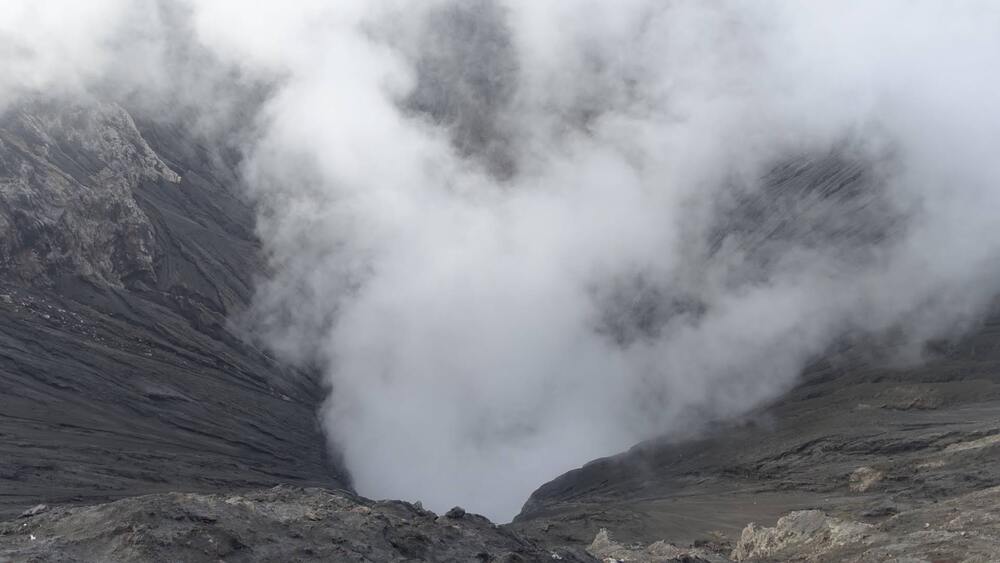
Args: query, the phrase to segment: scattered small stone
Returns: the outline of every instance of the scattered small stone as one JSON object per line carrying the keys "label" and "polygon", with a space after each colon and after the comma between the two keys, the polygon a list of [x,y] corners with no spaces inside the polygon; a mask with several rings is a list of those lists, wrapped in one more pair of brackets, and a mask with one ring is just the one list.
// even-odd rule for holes
{"label": "scattered small stone", "polygon": [[868,466],[862,466],[852,472],[849,478],[850,485],[850,489],[855,492],[867,492],[877,484],[882,481],[885,476],[883,472]]}

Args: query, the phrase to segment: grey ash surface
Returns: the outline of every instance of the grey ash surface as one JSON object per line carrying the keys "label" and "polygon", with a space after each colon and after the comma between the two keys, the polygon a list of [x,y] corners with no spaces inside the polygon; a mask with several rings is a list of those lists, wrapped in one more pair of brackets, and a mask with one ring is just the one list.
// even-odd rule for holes
{"label": "grey ash surface", "polygon": [[314,412],[324,393],[313,376],[285,368],[238,338],[229,322],[250,301],[252,280],[262,269],[251,207],[238,195],[231,162],[203,148],[178,125],[135,121],[123,108],[109,103],[72,106],[35,103],[11,109],[0,120],[0,518],[13,516],[34,503],[89,503],[158,491],[234,490],[285,483],[347,487],[347,476],[328,458]]}

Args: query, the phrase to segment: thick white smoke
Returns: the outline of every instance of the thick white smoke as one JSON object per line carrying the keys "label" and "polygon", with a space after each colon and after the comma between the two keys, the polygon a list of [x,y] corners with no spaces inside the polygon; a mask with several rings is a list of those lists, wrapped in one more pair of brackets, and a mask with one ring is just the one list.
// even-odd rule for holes
{"label": "thick white smoke", "polygon": [[[656,0],[288,1],[175,1],[195,43],[221,65],[269,84],[246,155],[246,181],[261,207],[260,230],[274,273],[260,288],[255,319],[269,344],[292,359],[322,366],[333,388],[323,414],[332,444],[342,452],[361,494],[419,500],[438,510],[457,504],[502,519],[514,515],[533,488],[559,473],[647,438],[696,427],[709,419],[738,415],[789,388],[804,365],[846,335],[892,336],[912,345],[954,333],[984,310],[1000,280],[1000,243],[993,216],[1000,207],[1000,33],[1000,10],[994,2],[665,2]],[[166,88],[185,77],[153,72],[119,43],[142,36],[149,59],[163,63],[171,29],[136,33],[136,21],[156,27],[125,4],[109,2],[110,40],[66,34],[51,53],[14,19],[0,22],[1,38],[19,91],[46,88],[65,74],[85,83],[109,75],[135,89]],[[61,52],[89,58],[86,66]],[[130,63],[108,71],[108,60]],[[66,47],[64,38],[93,52]]]}

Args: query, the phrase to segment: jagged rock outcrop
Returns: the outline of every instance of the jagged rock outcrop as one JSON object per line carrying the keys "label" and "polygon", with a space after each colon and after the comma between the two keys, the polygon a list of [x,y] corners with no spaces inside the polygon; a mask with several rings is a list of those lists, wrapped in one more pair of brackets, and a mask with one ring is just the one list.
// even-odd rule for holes
{"label": "jagged rock outcrop", "polygon": [[154,261],[162,251],[157,250],[153,226],[133,194],[142,182],[178,184],[182,178],[162,161],[141,136],[131,116],[119,105],[98,103],[72,105],[36,102],[7,111],[0,119],[0,265],[14,278],[37,285],[51,285],[57,276],[76,275],[93,282],[121,286],[124,280],[155,279]]}
{"label": "jagged rock outcrop", "polygon": [[832,515],[820,510],[793,511],[779,518],[774,526],[761,526],[751,522],[744,528],[730,550],[727,541],[704,541],[693,547],[681,547],[661,540],[648,545],[637,543],[626,545],[613,540],[607,530],[600,530],[587,551],[605,563],[736,562],[851,562],[900,561],[929,563],[936,562],[990,562],[1000,560],[1000,487],[992,487],[919,508],[906,510],[875,524]]}
{"label": "jagged rock outcrop", "polygon": [[183,561],[187,562],[252,561],[283,563],[290,561],[362,561],[371,563],[409,561],[470,562],[578,562],[593,561],[583,550],[549,549],[490,523],[486,518],[472,514],[439,516],[412,504],[396,501],[375,502],[341,491],[282,487],[239,494],[167,494],[143,496],[91,507],[55,509],[0,524],[0,560],[84,562],[95,561]]}
{"label": "jagged rock outcrop", "polygon": [[833,561],[855,562],[876,561],[954,561],[983,562],[1000,560],[1000,487],[993,487],[920,508],[902,512],[876,525],[834,517],[817,510],[793,512],[779,519],[774,527],[762,527],[752,524],[745,528],[731,556],[737,561],[791,561],[810,562]]}
{"label": "jagged rock outcrop", "polygon": [[832,518],[817,510],[793,512],[779,519],[774,527],[763,528],[751,523],[743,531],[732,556],[737,561],[765,560],[779,557],[785,560],[796,556],[817,559],[828,557],[834,551],[842,549],[848,545],[866,543],[872,541],[875,531],[872,525]]}

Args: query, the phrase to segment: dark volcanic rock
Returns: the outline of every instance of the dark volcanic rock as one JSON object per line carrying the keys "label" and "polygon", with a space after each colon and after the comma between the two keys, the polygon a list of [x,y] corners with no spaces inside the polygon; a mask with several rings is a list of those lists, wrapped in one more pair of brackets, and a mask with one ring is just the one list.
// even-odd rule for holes
{"label": "dark volcanic rock", "polygon": [[252,280],[263,268],[253,233],[253,210],[239,193],[233,163],[204,148],[179,125],[139,121],[115,104],[66,105],[37,102],[11,109],[0,118],[0,481],[0,517],[11,517],[38,503],[93,502],[158,491],[235,489],[290,483],[347,487],[346,475],[328,460],[314,411],[323,394],[315,377],[282,366],[235,336],[229,320],[246,306],[252,294]]}
{"label": "dark volcanic rock", "polygon": [[581,550],[549,549],[492,524],[482,517],[455,519],[438,517],[433,513],[401,501],[375,502],[341,491],[281,487],[239,495],[165,494],[137,497],[97,506],[78,508],[55,508],[48,513],[0,525],[0,560],[33,561],[242,561],[339,561],[394,562],[398,561],[487,562],[595,561]]}
{"label": "dark volcanic rock", "polygon": [[466,516],[466,511],[460,507],[456,506],[446,512],[445,516],[448,518],[455,519],[460,519]]}
{"label": "dark volcanic rock", "polygon": [[0,264],[10,277],[36,285],[51,285],[59,275],[75,275],[96,283],[118,286],[127,278],[154,279],[155,237],[151,222],[132,194],[143,182],[178,184],[182,179],[157,156],[141,136],[129,114],[119,106],[102,104],[75,106],[36,103],[9,111],[0,118]]}

